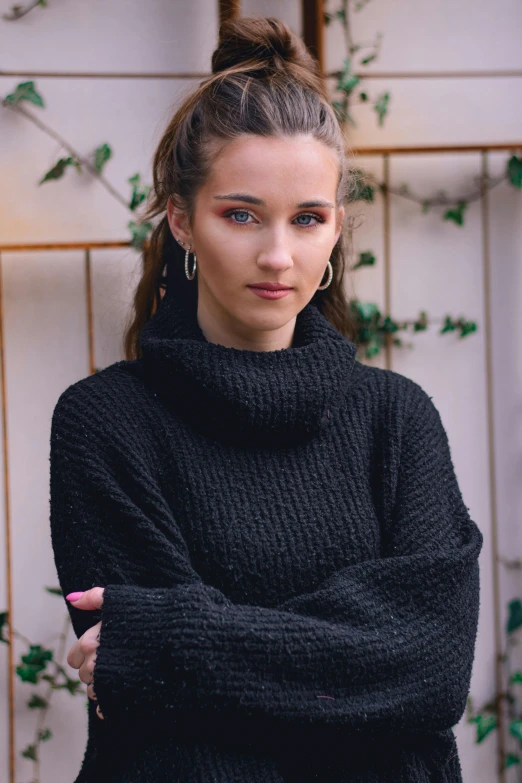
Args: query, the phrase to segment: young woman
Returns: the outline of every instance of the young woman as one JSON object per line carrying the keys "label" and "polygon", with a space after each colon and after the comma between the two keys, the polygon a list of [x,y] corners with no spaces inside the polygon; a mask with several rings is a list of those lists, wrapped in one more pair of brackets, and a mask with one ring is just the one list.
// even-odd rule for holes
{"label": "young woman", "polygon": [[343,285],[343,217],[351,185],[341,130],[325,94],[315,63],[300,40],[278,19],[242,19],[222,26],[210,76],[179,108],[161,140],[154,159],[154,196],[148,216],[163,215],[153,232],[126,342],[126,359],[71,385],[61,394],[53,413],[51,439],[51,532],[57,570],[77,638],[67,659],[88,686],[88,743],[77,783],[280,783],[313,781],[371,783],[455,783],[462,778],[453,728],[464,712],[470,681],[478,621],[480,533],[461,497],[441,416],[425,391],[406,376],[357,363]]}

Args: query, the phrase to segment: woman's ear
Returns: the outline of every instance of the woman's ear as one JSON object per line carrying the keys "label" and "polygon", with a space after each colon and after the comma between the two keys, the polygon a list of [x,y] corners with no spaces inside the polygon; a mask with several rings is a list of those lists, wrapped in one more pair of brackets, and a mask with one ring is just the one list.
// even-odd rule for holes
{"label": "woman's ear", "polygon": [[337,242],[342,231],[344,218],[345,214],[345,208],[343,204],[337,211],[337,227],[335,243]]}
{"label": "woman's ear", "polygon": [[167,203],[167,217],[172,234],[177,241],[181,240],[187,248],[191,244],[192,240],[190,230],[188,230],[188,222],[185,213],[175,206],[170,196],[169,197]]}

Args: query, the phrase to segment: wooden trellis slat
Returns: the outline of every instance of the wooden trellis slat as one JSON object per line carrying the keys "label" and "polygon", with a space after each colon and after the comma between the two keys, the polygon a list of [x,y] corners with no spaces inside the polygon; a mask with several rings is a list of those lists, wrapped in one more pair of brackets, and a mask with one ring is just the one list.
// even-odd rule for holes
{"label": "wooden trellis slat", "polygon": [[303,39],[309,49],[318,61],[321,73],[324,75],[325,67],[324,24],[324,4],[323,0],[302,0],[302,30]]}

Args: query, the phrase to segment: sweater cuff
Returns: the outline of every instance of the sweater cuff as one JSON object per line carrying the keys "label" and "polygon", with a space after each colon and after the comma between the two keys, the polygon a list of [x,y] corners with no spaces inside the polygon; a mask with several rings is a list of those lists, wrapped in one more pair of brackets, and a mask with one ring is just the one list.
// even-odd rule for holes
{"label": "sweater cuff", "polygon": [[[101,612],[101,629],[93,674],[94,690],[104,717],[109,720],[112,715],[135,709],[141,710],[148,706],[153,707],[165,702],[166,695],[151,686],[148,673],[161,667],[161,646],[163,641],[171,645],[181,636],[181,615],[179,619],[179,633],[176,633],[176,605],[170,589],[150,589],[129,585],[112,584],[105,587]],[[170,632],[165,639],[164,619],[167,603]],[[175,651],[171,649],[170,658],[175,659]]]}
{"label": "sweater cuff", "polygon": [[[199,741],[211,742],[232,750],[283,752],[299,733],[294,724],[254,711],[249,715],[227,706],[218,699],[206,698],[215,686],[214,677],[224,686],[221,677],[225,675],[213,666],[210,646],[214,643],[211,630],[224,623],[223,612],[232,604],[218,589],[203,584],[193,583],[170,588],[149,588],[132,585],[110,585],[105,588],[101,616],[101,631],[93,675],[95,693],[104,718],[104,726],[108,731],[112,725],[120,732],[124,723],[130,741],[139,736],[141,743],[149,731],[153,732],[150,741],[155,742],[155,733],[174,735],[180,743]],[[201,661],[207,661],[202,672]]]}
{"label": "sweater cuff", "polygon": [[198,690],[197,667],[191,666],[187,651],[197,645],[199,654],[205,655],[204,647],[211,644],[211,633],[201,635],[201,629],[219,620],[219,608],[230,603],[219,590],[199,583],[189,583],[170,588],[151,588],[134,585],[111,584],[105,587],[101,612],[101,628],[93,675],[95,693],[104,717],[109,718],[112,714],[132,711],[173,709],[183,706],[189,696]]}

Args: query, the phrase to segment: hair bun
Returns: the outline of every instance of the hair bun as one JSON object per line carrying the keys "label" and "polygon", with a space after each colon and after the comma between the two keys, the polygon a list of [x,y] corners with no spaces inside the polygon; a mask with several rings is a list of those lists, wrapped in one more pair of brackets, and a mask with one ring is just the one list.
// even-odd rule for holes
{"label": "hair bun", "polygon": [[300,37],[293,33],[286,23],[276,17],[242,17],[223,22],[219,31],[219,43],[212,56],[211,62],[213,74],[240,66],[252,64],[253,69],[269,68],[273,70],[284,70],[290,65],[300,66],[315,75],[319,73],[318,64]]}

